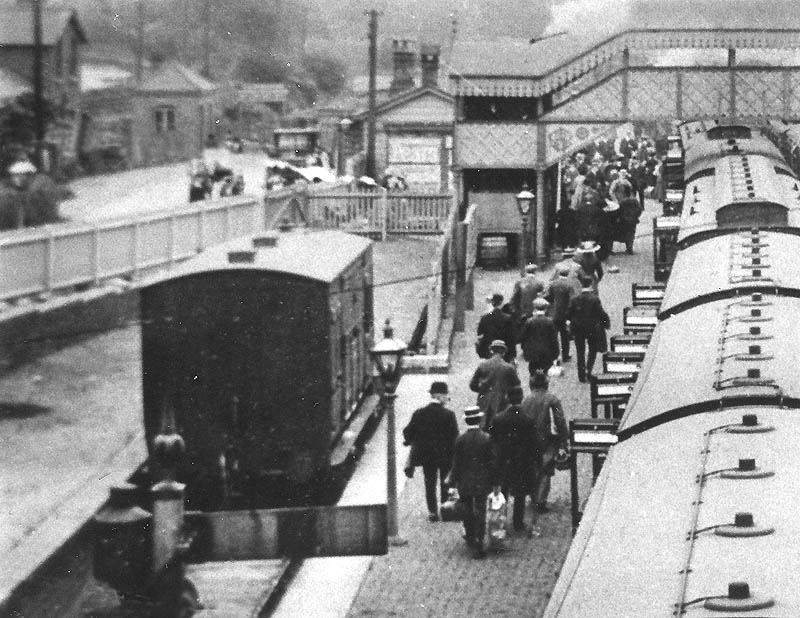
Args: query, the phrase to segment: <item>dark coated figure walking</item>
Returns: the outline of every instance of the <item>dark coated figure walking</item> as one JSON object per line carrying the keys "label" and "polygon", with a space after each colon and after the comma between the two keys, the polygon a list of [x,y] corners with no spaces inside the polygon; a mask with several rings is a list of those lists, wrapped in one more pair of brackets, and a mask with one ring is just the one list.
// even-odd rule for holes
{"label": "dark coated figure walking", "polygon": [[502,310],[504,298],[502,294],[497,293],[486,299],[491,303],[492,309],[480,318],[477,330],[477,337],[476,350],[479,357],[485,359],[490,357],[490,346],[491,342],[499,339],[505,342],[506,348],[504,355],[505,360],[509,361],[515,356],[515,343],[512,320],[511,316]]}
{"label": "dark coated figure walking", "polygon": [[520,339],[524,359],[529,363],[529,370],[531,375],[537,370],[547,371],[552,364],[558,359],[559,349],[557,329],[552,319],[545,314],[549,304],[544,298],[538,298],[533,303],[534,309],[532,317],[527,320],[523,327]]}
{"label": "dark coated figure walking", "polygon": [[490,349],[492,353],[491,358],[481,361],[474,373],[469,384],[470,389],[478,394],[476,402],[485,416],[485,427],[490,424],[494,415],[507,406],[507,394],[513,386],[518,386],[520,382],[515,366],[503,359],[506,349],[505,342],[499,339],[491,342]]}
{"label": "dark coated figure walking", "polygon": [[570,348],[570,335],[567,326],[567,318],[568,310],[571,300],[580,293],[581,286],[575,277],[571,277],[569,267],[562,265],[556,269],[557,277],[550,282],[545,298],[550,304],[548,314],[552,319],[560,338],[561,348],[561,357],[563,362],[571,361]]}
{"label": "dark coated figure walking", "polygon": [[[610,327],[610,319],[603,307],[599,297],[592,288],[592,280],[585,276],[581,280],[582,288],[580,294],[571,300],[567,314],[570,330],[575,342],[577,357],[578,380],[586,383],[587,377],[591,375],[595,360],[598,352],[605,352],[607,348],[607,343],[605,330]],[[588,345],[588,359],[586,353]]]}
{"label": "dark coated figure walking", "polygon": [[495,444],[497,453],[498,479],[506,496],[513,496],[513,525],[515,530],[520,531],[525,529],[524,519],[526,496],[530,494],[534,498],[539,466],[541,445],[539,441],[536,424],[533,417],[522,413],[521,406],[523,399],[522,387],[513,387],[509,393],[510,405],[496,416],[489,428],[489,432]]}
{"label": "dark coated figure walking", "polygon": [[[437,521],[439,517],[439,505],[445,501],[447,496],[445,481],[452,463],[455,441],[459,433],[455,413],[444,406],[448,399],[448,386],[445,382],[435,381],[430,388],[431,402],[424,407],[416,410],[403,431],[404,442],[411,446],[411,465],[423,467],[426,498],[430,521]],[[437,502],[437,483],[439,487],[439,498]]]}
{"label": "dark coated figure walking", "polygon": [[531,392],[523,401],[521,405],[521,413],[532,419],[536,427],[537,439],[540,446],[540,463],[533,500],[538,513],[548,512],[547,501],[551,484],[551,478],[555,472],[556,457],[561,453],[567,453],[569,435],[568,428],[560,400],[553,394],[548,391],[548,381],[546,373],[538,371],[530,379]]}
{"label": "dark coated figure walking", "polygon": [[463,524],[465,533],[464,537],[468,545],[473,548],[475,558],[485,558],[484,540],[486,532],[486,498],[496,485],[496,458],[494,445],[489,434],[481,429],[483,414],[477,405],[464,409],[464,418],[468,428],[456,440],[452,467],[447,484],[457,487],[460,499],[465,507]]}

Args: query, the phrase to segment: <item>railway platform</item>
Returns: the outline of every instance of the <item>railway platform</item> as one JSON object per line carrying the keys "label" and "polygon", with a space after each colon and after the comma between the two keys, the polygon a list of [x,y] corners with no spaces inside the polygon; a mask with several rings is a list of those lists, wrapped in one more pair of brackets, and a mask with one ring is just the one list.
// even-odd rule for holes
{"label": "railway platform", "polygon": [[[307,559],[273,612],[273,618],[304,616],[312,618],[363,618],[496,616],[542,616],[572,538],[569,473],[556,472],[550,496],[550,512],[536,516],[534,537],[509,535],[505,549],[476,561],[462,539],[463,530],[459,522],[428,522],[421,469],[410,479],[405,478],[402,469],[406,453],[400,433],[415,409],[426,404],[431,380],[447,379],[451,394],[450,407],[456,411],[462,431],[461,409],[474,403],[474,395],[467,386],[478,361],[473,346],[478,321],[484,309],[483,298],[496,291],[508,297],[518,276],[516,269],[499,271],[478,270],[475,281],[475,311],[467,313],[465,333],[455,333],[451,350],[448,376],[407,374],[401,380],[396,401],[399,502],[399,533],[409,544],[390,548],[388,555],[375,557],[323,558]],[[634,255],[615,254],[605,263],[606,274],[600,285],[601,299],[611,318],[610,334],[622,333],[623,308],[631,303],[632,283],[653,283],[650,220],[660,209],[660,205],[650,199],[638,228]],[[362,503],[386,500],[386,431],[383,423],[370,443],[342,499]],[[552,381],[551,390],[561,399],[568,419],[590,416],[590,385],[578,383],[574,360],[565,365],[564,375]],[[581,497],[588,497],[591,461],[581,461]],[[528,369],[523,360],[518,369],[527,394]],[[548,279],[553,273],[552,264],[541,275]],[[528,508],[525,521],[533,521],[533,509]],[[609,266],[619,267],[619,272],[611,273]]]}

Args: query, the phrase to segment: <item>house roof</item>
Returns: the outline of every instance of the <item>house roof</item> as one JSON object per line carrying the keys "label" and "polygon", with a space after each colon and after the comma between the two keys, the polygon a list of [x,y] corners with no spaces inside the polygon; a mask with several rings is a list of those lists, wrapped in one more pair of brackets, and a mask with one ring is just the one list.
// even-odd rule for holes
{"label": "house roof", "polygon": [[240,101],[251,103],[281,103],[285,102],[288,96],[288,89],[283,83],[267,83],[263,84],[257,83],[240,83],[237,89],[237,94]]}
{"label": "house roof", "polygon": [[145,71],[142,82],[137,89],[141,92],[210,92],[218,88],[215,84],[207,80],[188,68],[174,61],[167,61]]}
{"label": "house roof", "polygon": [[[0,7],[0,46],[30,46],[34,44],[32,11],[30,7],[18,6]],[[65,9],[43,8],[42,13],[42,44],[50,47],[59,41],[68,25],[72,25],[75,29],[81,42],[86,43],[87,39],[74,10]]]}
{"label": "house roof", "polygon": [[80,69],[80,77],[81,91],[85,92],[90,91],[130,85],[134,77],[132,72],[113,64],[104,64],[82,63]]}
{"label": "house roof", "polygon": [[0,102],[5,102],[10,101],[23,94],[32,90],[32,86],[25,79],[13,72],[0,67]]}
{"label": "house roof", "polygon": [[[426,86],[403,92],[392,98],[376,106],[375,110],[376,116],[388,111],[404,105],[412,101],[428,95],[432,95],[450,103],[454,101],[454,96],[440,89]],[[353,115],[353,119],[361,119],[367,116],[369,110],[363,110]]]}

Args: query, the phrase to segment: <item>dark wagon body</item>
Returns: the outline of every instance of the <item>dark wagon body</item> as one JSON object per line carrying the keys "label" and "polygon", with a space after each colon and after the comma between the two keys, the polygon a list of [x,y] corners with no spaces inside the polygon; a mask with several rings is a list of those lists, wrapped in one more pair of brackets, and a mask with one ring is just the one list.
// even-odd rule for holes
{"label": "dark wagon body", "polygon": [[314,503],[323,499],[331,477],[331,454],[368,387],[371,373],[368,352],[373,342],[372,253],[370,241],[338,232],[295,232],[279,235],[274,247],[265,239],[243,239],[205,252],[142,290],[142,343],[144,420],[148,445],[172,417],[187,447],[178,471],[179,480],[187,484],[188,507],[200,509],[264,507]]}

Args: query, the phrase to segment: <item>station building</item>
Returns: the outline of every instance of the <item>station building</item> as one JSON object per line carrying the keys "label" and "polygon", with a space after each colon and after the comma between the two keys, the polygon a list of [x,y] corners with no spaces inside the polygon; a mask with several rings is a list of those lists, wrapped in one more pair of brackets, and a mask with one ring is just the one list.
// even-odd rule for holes
{"label": "station building", "polygon": [[758,24],[753,22],[753,3],[731,3],[730,11],[720,14],[707,11],[696,16],[703,27],[691,28],[668,8],[676,3],[662,3],[605,32],[556,33],[537,39],[456,40],[449,68],[450,90],[455,98],[455,126],[453,144],[453,173],[457,201],[465,208],[476,203],[481,237],[505,238],[513,252],[523,229],[515,198],[526,183],[537,197],[531,216],[532,233],[527,245],[528,258],[544,263],[550,256],[558,189],[559,163],[596,140],[610,138],[627,123],[662,121],[666,123],[725,116],[752,119],[782,118],[791,123],[800,122],[800,18],[792,11],[759,12]]}

